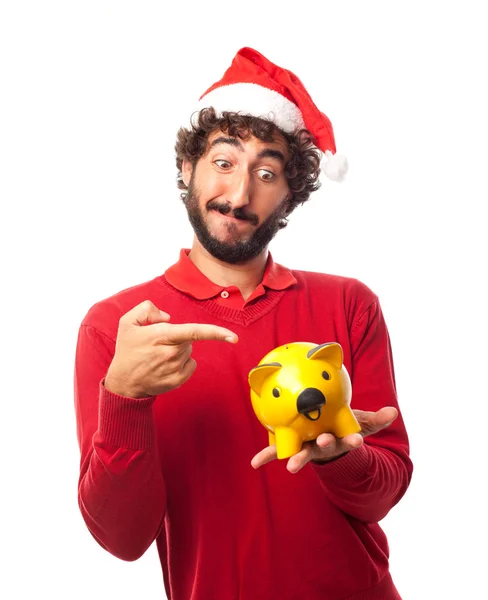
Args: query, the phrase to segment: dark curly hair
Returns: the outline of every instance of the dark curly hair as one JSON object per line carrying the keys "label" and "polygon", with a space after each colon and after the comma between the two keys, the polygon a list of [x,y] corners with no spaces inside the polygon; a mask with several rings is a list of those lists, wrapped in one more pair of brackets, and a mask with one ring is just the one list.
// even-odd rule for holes
{"label": "dark curly hair", "polygon": [[[289,158],[285,168],[285,173],[290,191],[290,195],[285,217],[289,215],[296,207],[309,199],[311,193],[319,189],[320,183],[318,179],[320,172],[321,151],[316,148],[314,138],[310,132],[304,128],[293,135],[285,132],[272,122],[253,116],[243,115],[233,112],[223,112],[222,117],[218,118],[213,106],[200,111],[190,129],[180,128],[177,134],[177,140],[175,145],[178,188],[186,191],[187,187],[182,178],[182,164],[184,159],[195,165],[199,158],[206,153],[208,136],[214,131],[219,129],[231,136],[246,140],[252,135],[262,141],[271,142],[277,131],[287,141],[289,153]],[[187,193],[182,193],[183,200]],[[281,226],[286,226],[286,220]]]}

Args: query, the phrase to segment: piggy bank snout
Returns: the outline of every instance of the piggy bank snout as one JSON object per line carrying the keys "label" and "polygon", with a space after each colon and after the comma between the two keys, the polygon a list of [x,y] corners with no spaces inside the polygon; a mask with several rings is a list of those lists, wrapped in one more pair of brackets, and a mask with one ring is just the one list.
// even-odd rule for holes
{"label": "piggy bank snout", "polygon": [[323,393],[319,389],[313,388],[306,388],[298,395],[297,400],[297,410],[299,414],[304,414],[318,410],[326,404],[326,399]]}

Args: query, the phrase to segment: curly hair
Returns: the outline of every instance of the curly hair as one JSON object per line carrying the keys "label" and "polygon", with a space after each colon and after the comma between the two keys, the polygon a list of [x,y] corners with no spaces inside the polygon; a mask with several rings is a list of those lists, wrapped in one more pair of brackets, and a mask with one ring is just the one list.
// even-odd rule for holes
{"label": "curly hair", "polygon": [[[180,128],[177,134],[177,140],[175,145],[178,189],[188,190],[182,178],[182,164],[184,159],[195,165],[199,158],[206,153],[208,136],[214,131],[219,129],[232,137],[247,140],[251,135],[262,141],[271,142],[277,131],[288,143],[289,158],[285,167],[285,174],[290,191],[290,196],[285,216],[289,215],[296,207],[309,199],[311,193],[319,189],[320,183],[318,179],[320,172],[321,151],[316,147],[314,138],[308,130],[303,129],[294,134],[288,134],[279,128],[273,122],[252,116],[244,115],[234,112],[223,112],[222,117],[218,118],[213,106],[200,111],[190,129]],[[182,193],[182,199],[187,194]]]}

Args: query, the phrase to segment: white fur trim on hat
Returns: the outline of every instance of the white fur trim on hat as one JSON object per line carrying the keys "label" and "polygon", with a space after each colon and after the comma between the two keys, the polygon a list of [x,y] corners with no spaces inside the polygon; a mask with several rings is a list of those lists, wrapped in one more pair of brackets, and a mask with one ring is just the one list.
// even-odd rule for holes
{"label": "white fur trim on hat", "polygon": [[[224,111],[259,117],[270,120],[287,133],[292,133],[299,129],[304,128],[304,121],[300,111],[296,105],[278,92],[253,83],[237,83],[218,87],[206,94],[198,103],[195,109],[197,112],[212,105],[219,117]],[[191,123],[195,124],[194,116]]]}

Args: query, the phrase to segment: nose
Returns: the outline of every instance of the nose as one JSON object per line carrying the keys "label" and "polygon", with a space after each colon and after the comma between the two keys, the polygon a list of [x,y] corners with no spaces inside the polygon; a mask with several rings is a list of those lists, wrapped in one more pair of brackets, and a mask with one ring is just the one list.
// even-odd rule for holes
{"label": "nose", "polygon": [[303,414],[318,410],[326,404],[326,399],[323,393],[319,390],[315,388],[306,388],[298,395],[297,402],[297,409],[298,413]]}
{"label": "nose", "polygon": [[251,183],[248,173],[241,172],[234,175],[231,182],[229,182],[229,187],[227,191],[226,197],[233,209],[241,208],[249,204],[251,191],[250,187]]}

